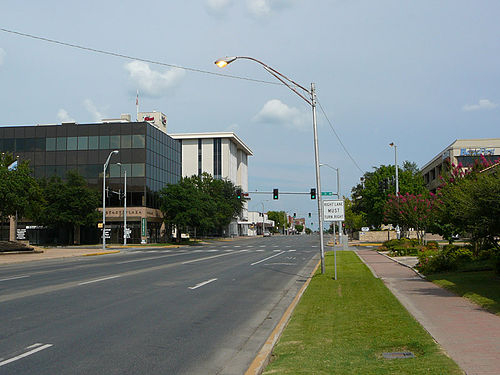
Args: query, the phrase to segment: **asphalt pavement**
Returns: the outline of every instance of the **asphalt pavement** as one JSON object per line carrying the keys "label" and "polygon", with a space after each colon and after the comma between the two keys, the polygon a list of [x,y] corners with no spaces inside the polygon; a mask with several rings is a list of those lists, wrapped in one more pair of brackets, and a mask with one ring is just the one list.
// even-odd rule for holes
{"label": "asphalt pavement", "polygon": [[164,248],[126,248],[117,253],[93,257],[73,257],[0,265],[0,304],[3,318],[0,322],[0,374],[243,374],[307,278],[319,259],[318,236],[278,236],[266,238],[247,238],[224,242],[216,242],[194,247]]}

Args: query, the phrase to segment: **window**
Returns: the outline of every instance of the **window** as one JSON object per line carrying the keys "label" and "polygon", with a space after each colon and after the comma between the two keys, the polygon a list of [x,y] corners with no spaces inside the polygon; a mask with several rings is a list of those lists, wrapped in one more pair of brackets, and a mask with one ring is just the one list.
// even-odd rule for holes
{"label": "window", "polygon": [[131,165],[132,167],[132,177],[144,177],[145,175],[145,164],[141,163],[135,163]]}
{"label": "window", "polygon": [[89,136],[88,139],[88,149],[91,150],[95,150],[99,148],[99,137],[97,136]]}
{"label": "window", "polygon": [[131,148],[132,146],[132,136],[130,135],[122,135],[121,138],[121,148]]}
{"label": "window", "polygon": [[145,146],[145,136],[143,135],[133,135],[132,138],[132,148],[144,148]]}
{"label": "window", "polygon": [[46,138],[46,151],[55,151],[56,149],[56,138]]}
{"label": "window", "polygon": [[67,140],[67,150],[77,150],[78,144],[78,137],[68,137]]}
{"label": "window", "polygon": [[111,149],[119,149],[120,147],[120,136],[118,135],[113,135],[109,137],[110,141],[110,143],[109,145]]}
{"label": "window", "polygon": [[66,144],[67,140],[66,137],[59,137],[57,138],[56,139],[56,149],[59,151],[65,151],[66,149]]}
{"label": "window", "polygon": [[219,179],[222,177],[222,165],[221,144],[221,138],[214,138],[213,141],[213,165],[214,163],[213,172],[213,177]]}
{"label": "window", "polygon": [[110,148],[109,143],[109,136],[100,136],[99,139],[99,149],[108,149]]}
{"label": "window", "polygon": [[87,150],[88,148],[88,141],[89,137],[85,136],[82,136],[78,137],[78,150]]}

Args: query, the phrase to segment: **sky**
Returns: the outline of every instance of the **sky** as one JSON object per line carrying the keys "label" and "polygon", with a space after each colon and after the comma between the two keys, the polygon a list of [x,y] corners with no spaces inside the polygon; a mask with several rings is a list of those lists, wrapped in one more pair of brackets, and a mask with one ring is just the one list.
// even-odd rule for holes
{"label": "sky", "polygon": [[[315,184],[315,173],[311,106],[286,87],[280,84],[257,63],[249,60],[237,60],[222,70],[213,64],[216,59],[226,56],[248,56],[260,60],[306,88],[315,83],[319,105],[317,111],[320,162],[330,165],[321,168],[322,190],[336,192],[336,168],[340,169],[340,194],[348,196],[363,174],[382,164],[394,164],[394,150],[389,143],[397,144],[398,161],[410,160],[421,167],[457,139],[500,137],[500,3],[496,0],[421,0],[214,0],[158,1],[101,0],[73,1],[3,0],[0,4],[0,28],[90,48],[157,62],[162,65],[91,52],[0,31],[0,125],[22,125],[60,123],[67,121],[86,123],[130,113],[134,116],[137,89],[141,111],[161,111],[168,116],[168,133],[234,131],[255,153],[249,160],[249,191],[308,192]],[[273,200],[271,194],[250,194],[250,210],[285,210],[290,214],[308,218],[307,226],[317,227],[317,203],[307,195],[281,194],[279,200]]]}

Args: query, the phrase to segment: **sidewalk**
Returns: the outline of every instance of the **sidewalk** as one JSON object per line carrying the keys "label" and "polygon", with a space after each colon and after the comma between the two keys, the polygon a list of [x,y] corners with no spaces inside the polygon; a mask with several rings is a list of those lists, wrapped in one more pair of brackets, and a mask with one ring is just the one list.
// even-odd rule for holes
{"label": "sidewalk", "polygon": [[119,250],[114,248],[108,248],[104,251],[101,246],[89,246],[87,247],[72,247],[36,248],[37,252],[17,253],[4,253],[0,254],[0,266],[15,263],[62,258],[81,256],[99,255],[110,254],[119,252]]}
{"label": "sidewalk", "polygon": [[500,317],[486,311],[462,297],[457,296],[420,277],[412,270],[374,251],[359,249],[357,253],[378,277],[382,279],[389,289],[444,349],[449,356],[469,375],[495,375],[500,374]]}

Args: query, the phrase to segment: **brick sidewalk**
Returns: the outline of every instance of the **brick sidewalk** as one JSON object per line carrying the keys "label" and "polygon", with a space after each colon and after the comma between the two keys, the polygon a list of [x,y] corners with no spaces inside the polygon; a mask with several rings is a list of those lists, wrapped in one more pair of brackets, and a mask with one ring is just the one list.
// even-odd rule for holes
{"label": "brick sidewalk", "polygon": [[413,271],[374,251],[361,249],[356,252],[372,269],[377,276],[382,279],[389,289],[444,349],[451,358],[469,375],[500,375],[500,317],[488,312],[467,300],[439,287],[431,282],[422,279]]}

